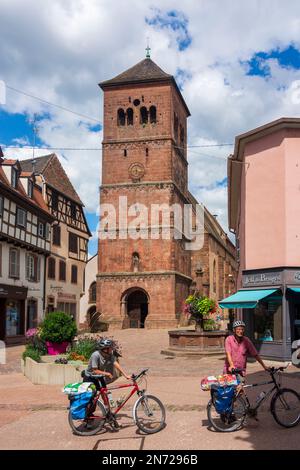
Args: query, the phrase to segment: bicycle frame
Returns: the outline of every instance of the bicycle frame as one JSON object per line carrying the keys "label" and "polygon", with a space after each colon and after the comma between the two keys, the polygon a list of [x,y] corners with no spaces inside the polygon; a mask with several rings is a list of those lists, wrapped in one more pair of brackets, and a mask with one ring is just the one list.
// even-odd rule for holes
{"label": "bicycle frame", "polygon": [[[139,394],[142,393],[137,383],[133,382],[129,384],[122,384],[110,387],[101,387],[94,399],[94,403],[99,400],[100,396],[102,399],[103,403],[107,408],[109,413],[111,412],[111,408],[107,394],[109,391],[114,390],[129,388],[133,388],[129,394],[126,398],[117,408],[112,414],[117,415],[119,412],[127,402],[135,393]],[[90,417],[89,419],[90,419],[94,417]]]}
{"label": "bicycle frame", "polygon": [[[255,406],[251,409],[254,411],[258,410],[258,409],[261,405],[275,390],[279,391],[280,389],[280,383],[279,385],[275,378],[275,374],[272,374],[272,380],[270,381],[262,382],[253,384],[243,385],[243,389],[242,390],[246,388],[251,388],[259,386],[268,385],[273,384],[273,387],[267,391],[263,397],[259,399]],[[247,405],[250,409],[251,406],[248,398],[246,394],[246,393],[244,393],[247,404]]]}

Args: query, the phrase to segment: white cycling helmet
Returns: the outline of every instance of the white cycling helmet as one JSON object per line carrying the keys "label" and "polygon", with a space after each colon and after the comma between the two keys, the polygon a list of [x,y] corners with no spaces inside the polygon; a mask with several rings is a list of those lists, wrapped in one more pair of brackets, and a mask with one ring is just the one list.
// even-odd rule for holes
{"label": "white cycling helmet", "polygon": [[238,327],[245,327],[245,325],[244,321],[240,320],[235,320],[233,323],[233,327],[232,325],[233,329],[234,329]]}
{"label": "white cycling helmet", "polygon": [[113,346],[113,342],[112,340],[103,338],[97,342],[97,348],[100,350],[107,348],[112,348]]}

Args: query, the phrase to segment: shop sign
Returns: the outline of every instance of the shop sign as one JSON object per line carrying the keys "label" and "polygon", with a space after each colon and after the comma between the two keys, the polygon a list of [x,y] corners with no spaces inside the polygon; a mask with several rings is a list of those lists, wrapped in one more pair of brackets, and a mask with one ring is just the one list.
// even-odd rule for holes
{"label": "shop sign", "polygon": [[74,294],[70,294],[62,292],[58,292],[58,295],[57,296],[60,301],[63,297],[64,300],[76,300],[76,295]]}
{"label": "shop sign", "polygon": [[252,286],[269,285],[277,285],[282,283],[282,274],[278,272],[267,272],[269,273],[248,274],[244,274],[243,277],[243,286],[246,287]]}

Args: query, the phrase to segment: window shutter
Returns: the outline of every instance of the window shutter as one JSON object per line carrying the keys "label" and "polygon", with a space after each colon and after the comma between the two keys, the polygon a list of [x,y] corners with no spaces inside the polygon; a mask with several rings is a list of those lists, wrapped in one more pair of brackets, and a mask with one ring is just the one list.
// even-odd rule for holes
{"label": "window shutter", "polygon": [[30,261],[29,256],[30,255],[26,254],[26,279],[30,279]]}
{"label": "window shutter", "polygon": [[20,265],[20,254],[19,250],[16,250],[16,277],[19,277]]}
{"label": "window shutter", "polygon": [[37,282],[40,282],[40,272],[41,262],[41,258],[38,256],[36,259],[37,263],[36,264],[36,278]]}

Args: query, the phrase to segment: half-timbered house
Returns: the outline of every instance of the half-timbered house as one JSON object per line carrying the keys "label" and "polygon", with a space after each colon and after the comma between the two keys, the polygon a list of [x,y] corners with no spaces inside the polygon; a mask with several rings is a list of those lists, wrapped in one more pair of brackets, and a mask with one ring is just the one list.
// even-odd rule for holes
{"label": "half-timbered house", "polygon": [[46,260],[50,253],[51,225],[54,219],[50,213],[42,195],[41,189],[37,183],[33,171],[23,171],[18,160],[5,159],[0,154],[0,339],[9,344],[20,343],[24,341],[26,330],[37,326],[43,317],[45,309],[45,278]]}
{"label": "half-timbered house", "polygon": [[47,258],[46,279],[46,312],[57,310],[70,313],[79,323],[80,299],[83,294],[84,273],[88,252],[88,241],[91,235],[83,210],[84,206],[56,155],[52,154],[41,157],[20,161],[22,171],[33,171],[37,182],[40,187],[49,211],[55,219],[52,229],[51,248],[51,256]]}

